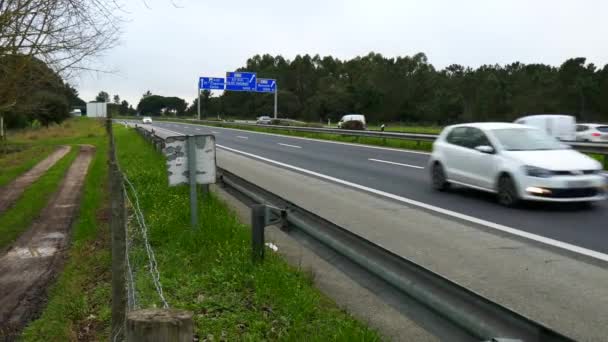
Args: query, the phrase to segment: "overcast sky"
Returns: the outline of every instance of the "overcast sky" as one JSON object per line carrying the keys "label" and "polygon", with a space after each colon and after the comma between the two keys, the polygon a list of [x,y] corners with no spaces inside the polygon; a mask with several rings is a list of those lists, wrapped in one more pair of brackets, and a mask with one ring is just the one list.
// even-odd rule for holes
{"label": "overcast sky", "polygon": [[85,101],[91,101],[100,90],[119,95],[135,106],[144,92],[149,89],[155,94],[181,97],[190,102],[195,98],[198,76],[224,77],[225,72],[243,66],[248,58],[254,55],[267,53],[291,59],[297,54],[326,55],[347,59],[373,51],[390,57],[426,53],[431,63],[439,69],[454,63],[475,67],[484,64],[503,64],[515,61],[558,65],[568,58],[582,56],[601,67],[608,63],[608,0],[298,0],[174,0],[181,8],[176,8],[167,0],[126,0],[124,32],[119,46],[107,52],[99,62],[104,68],[114,70],[112,74],[85,73],[72,80]]}

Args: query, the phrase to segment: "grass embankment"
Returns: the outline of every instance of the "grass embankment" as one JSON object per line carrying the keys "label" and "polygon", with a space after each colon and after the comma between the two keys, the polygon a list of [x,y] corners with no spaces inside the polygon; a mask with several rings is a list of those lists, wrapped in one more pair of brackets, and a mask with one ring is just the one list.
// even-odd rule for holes
{"label": "grass embankment", "polygon": [[[195,329],[200,338],[210,340],[212,335],[216,340],[313,340],[320,341],[347,340],[367,341],[380,339],[376,333],[352,318],[314,288],[311,275],[293,268],[272,252],[268,252],[264,264],[255,266],[250,262],[250,229],[238,221],[234,213],[212,194],[200,200],[200,224],[195,231],[190,227],[188,186],[168,187],[164,156],[158,153],[132,130],[115,126],[119,161],[123,171],[136,187],[149,229],[150,242],[155,251],[165,295],[171,307],[194,311]],[[138,303],[142,307],[160,306],[160,300],[152,284],[139,233],[132,233],[134,238],[131,260],[135,273]],[[131,222],[131,229],[135,229],[135,222]]]}
{"label": "grass embankment", "polygon": [[[49,128],[21,132],[10,138],[17,142],[36,145],[89,144],[96,146],[97,150],[89,169],[85,184],[78,217],[73,226],[69,254],[63,271],[49,291],[49,300],[40,318],[30,324],[23,333],[22,341],[74,341],[107,339],[107,333],[110,317],[109,301],[110,295],[110,274],[109,233],[107,229],[105,209],[106,200],[107,154],[107,140],[102,124],[98,121],[84,118],[70,120],[61,125]],[[78,146],[73,146],[73,153],[78,152]]]}
{"label": "grass embankment", "polygon": [[9,183],[20,175],[34,167],[39,162],[48,156],[55,148],[52,146],[44,145],[32,146],[11,144],[14,148],[15,151],[5,152],[0,151],[0,170],[3,170],[0,174],[0,187]]}

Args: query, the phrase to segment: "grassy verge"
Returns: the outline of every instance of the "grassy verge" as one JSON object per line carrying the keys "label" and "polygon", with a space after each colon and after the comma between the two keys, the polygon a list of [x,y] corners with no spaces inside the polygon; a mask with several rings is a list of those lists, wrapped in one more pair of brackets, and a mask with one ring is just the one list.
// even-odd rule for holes
{"label": "grassy verge", "polygon": [[[354,319],[321,294],[313,286],[312,276],[287,265],[280,257],[269,252],[263,265],[253,266],[250,261],[250,228],[239,223],[235,215],[212,194],[201,200],[199,210],[200,224],[195,231],[189,225],[188,201],[188,187],[168,187],[164,158],[133,131],[115,125],[119,159],[122,169],[137,189],[139,200],[148,224],[150,242],[155,251],[165,295],[171,307],[187,309],[194,312],[196,334],[202,339],[232,340],[304,340],[323,341],[344,340],[368,341],[380,339],[376,333]],[[132,237],[131,262],[135,271],[138,304],[142,307],[160,306],[159,296],[152,284],[140,236],[132,223]]]}
{"label": "grassy verge", "polygon": [[40,145],[38,146],[21,146],[18,152],[7,153],[5,154],[0,153],[0,170],[3,170],[0,174],[0,187],[5,185],[33,167],[39,162],[48,156],[54,149],[54,147],[46,145]]}
{"label": "grassy verge", "polygon": [[[31,323],[22,334],[22,341],[62,341],[107,340],[110,317],[110,274],[109,233],[107,227],[107,215],[105,211],[107,166],[106,160],[107,152],[107,142],[103,128],[99,122],[85,119],[77,119],[68,121],[65,125],[55,127],[58,131],[44,131],[44,137],[39,135],[33,140],[61,144],[91,144],[96,146],[97,150],[87,175],[85,182],[79,215],[73,226],[71,244],[67,261],[63,271],[49,292],[49,300],[40,318]],[[30,132],[23,140],[33,137],[36,132]]]}

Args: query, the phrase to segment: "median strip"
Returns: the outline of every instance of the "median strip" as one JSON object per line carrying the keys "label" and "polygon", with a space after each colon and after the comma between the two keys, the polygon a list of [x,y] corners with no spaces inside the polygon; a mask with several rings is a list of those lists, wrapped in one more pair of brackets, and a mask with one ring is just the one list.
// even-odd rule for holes
{"label": "median strip", "polygon": [[388,161],[370,158],[368,160],[376,162],[389,164],[396,165],[413,168],[420,169],[424,169],[424,167],[414,165],[406,164],[395,162]]}

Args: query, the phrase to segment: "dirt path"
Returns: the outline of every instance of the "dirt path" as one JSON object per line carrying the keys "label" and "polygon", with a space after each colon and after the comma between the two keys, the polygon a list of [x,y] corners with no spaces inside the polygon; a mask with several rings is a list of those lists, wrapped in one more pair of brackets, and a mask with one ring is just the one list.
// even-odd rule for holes
{"label": "dirt path", "polygon": [[12,206],[25,190],[29,186],[38,179],[50,168],[57,162],[63,158],[71,150],[71,146],[60,146],[57,150],[50,154],[48,157],[41,161],[31,169],[20,176],[10,183],[0,188],[0,214],[2,213]]}
{"label": "dirt path", "polygon": [[95,151],[93,146],[81,146],[80,153],[69,169],[63,179],[59,189],[53,196],[38,218],[31,226],[12,246],[4,255],[0,256],[0,340],[9,341],[15,340],[20,330],[40,312],[46,300],[45,295],[46,289],[62,266],[64,257],[68,244],[71,225],[78,210],[86,173]]}

